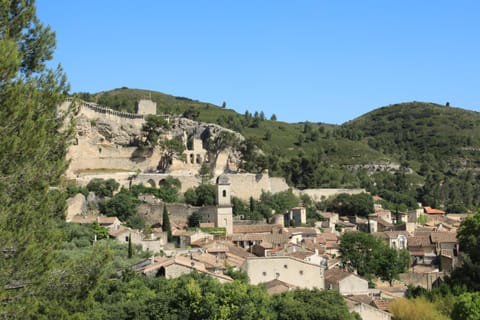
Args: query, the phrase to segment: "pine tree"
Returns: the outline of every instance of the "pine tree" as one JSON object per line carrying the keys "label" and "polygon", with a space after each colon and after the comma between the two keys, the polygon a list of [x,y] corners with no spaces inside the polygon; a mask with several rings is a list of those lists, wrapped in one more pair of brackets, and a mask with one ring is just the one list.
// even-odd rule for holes
{"label": "pine tree", "polygon": [[171,224],[170,224],[168,211],[166,207],[166,205],[165,204],[163,209],[162,224],[162,230],[167,232],[168,242],[172,241],[172,235]]}
{"label": "pine tree", "polygon": [[65,201],[64,195],[54,187],[58,185],[67,165],[65,158],[68,139],[71,131],[64,128],[64,119],[59,116],[56,108],[65,98],[68,88],[65,77],[60,67],[55,70],[47,69],[46,62],[52,58],[56,37],[49,27],[42,25],[36,16],[34,1],[7,0],[0,3],[0,87],[0,318],[28,318],[35,313],[35,302],[42,296],[48,270],[52,263],[54,250],[58,241],[55,229],[55,219],[63,216]]}

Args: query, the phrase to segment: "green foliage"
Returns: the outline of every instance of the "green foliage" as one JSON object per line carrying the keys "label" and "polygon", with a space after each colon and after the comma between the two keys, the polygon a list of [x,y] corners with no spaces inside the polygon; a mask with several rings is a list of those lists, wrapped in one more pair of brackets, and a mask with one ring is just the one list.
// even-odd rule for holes
{"label": "green foliage", "polygon": [[204,184],[211,180],[213,178],[213,174],[212,170],[208,164],[204,162],[202,164],[198,174],[199,175],[201,179],[201,183]]}
{"label": "green foliage", "polygon": [[168,242],[172,241],[172,231],[170,222],[169,217],[168,211],[166,205],[164,205],[162,217],[162,230],[167,233]]}
{"label": "green foliage", "polygon": [[95,222],[93,222],[91,226],[93,233],[96,237],[97,240],[106,239],[110,238],[109,237],[108,229],[100,225],[99,224],[96,220]]}
{"label": "green foliage", "polygon": [[461,224],[457,232],[457,237],[460,248],[465,254],[463,264],[455,269],[454,270],[451,275],[451,284],[454,286],[463,286],[472,291],[480,291],[480,213],[476,213],[475,215],[467,217]]}
{"label": "green foliage", "polygon": [[200,227],[200,223],[202,222],[202,214],[198,211],[194,211],[188,218],[188,227],[192,228],[199,227]]}
{"label": "green foliage", "polygon": [[130,190],[137,198],[141,194],[150,194],[155,196],[160,199],[164,202],[170,203],[178,201],[178,192],[181,187],[180,181],[176,178],[169,176],[162,180],[159,184],[158,188],[149,187],[142,185],[132,185]]}
{"label": "green foliage", "polygon": [[233,268],[229,266],[227,266],[227,271],[226,269],[225,274],[229,276],[233,279],[237,281],[243,282],[243,283],[247,284],[249,283],[249,279],[248,274],[244,271],[240,270],[236,270]]}
{"label": "green foliage", "polygon": [[342,235],[340,239],[340,251],[342,263],[351,271],[357,271],[359,275],[369,278],[376,276],[383,280],[388,281],[391,285],[393,280],[398,278],[399,274],[407,270],[410,264],[410,257],[408,251],[404,250],[398,251],[388,246],[383,240],[376,238],[370,234],[361,232],[349,232]]}
{"label": "green foliage", "polygon": [[395,319],[402,320],[424,319],[427,320],[446,320],[449,318],[439,313],[434,304],[428,301],[424,298],[409,299],[401,298],[393,301],[389,304],[389,310],[392,314]]}
{"label": "green foliage", "polygon": [[160,142],[160,146],[162,149],[162,156],[158,165],[158,169],[166,170],[170,165],[175,157],[180,158],[185,149],[185,147],[182,141],[178,139],[172,139],[168,140],[164,140]]}
{"label": "green foliage", "polygon": [[221,237],[225,237],[226,235],[226,228],[224,227],[201,227],[200,230],[204,232],[209,233],[215,236]]}
{"label": "green foliage", "polygon": [[122,221],[128,221],[132,217],[136,215],[137,211],[138,199],[134,194],[127,190],[122,188],[114,197],[100,204],[100,212],[105,215],[110,216],[114,216],[118,217]]}
{"label": "green foliage", "polygon": [[286,292],[273,297],[273,308],[278,320],[314,319],[337,320],[356,319],[355,315],[350,313],[343,299],[338,291],[332,290],[321,291],[319,290],[307,290],[303,289]]}
{"label": "green foliage", "polygon": [[82,187],[76,184],[71,184],[67,186],[67,193],[68,197],[72,197],[79,193],[83,194],[86,198],[88,195],[88,191],[86,187]]}
{"label": "green foliage", "polygon": [[193,120],[197,120],[199,117],[200,113],[195,107],[191,107],[189,108],[183,112],[182,116],[189,119]]}
{"label": "green foliage", "polygon": [[145,134],[145,141],[140,143],[147,147],[152,148],[158,144],[158,140],[161,133],[170,128],[168,121],[164,117],[155,115],[147,115],[145,119],[145,123],[143,124],[142,129]]}
{"label": "green foliage", "polygon": [[457,232],[458,242],[462,251],[469,256],[472,262],[476,264],[480,264],[480,213],[476,213],[475,215],[466,217],[462,222]]}
{"label": "green foliage", "polygon": [[471,320],[480,319],[480,292],[469,293],[467,292],[460,295],[454,305],[452,313],[452,320]]}
{"label": "green foliage", "polygon": [[216,189],[215,185],[209,184],[202,184],[197,187],[190,188],[186,191],[184,195],[185,201],[188,204],[195,206],[215,205]]}
{"label": "green foliage", "polygon": [[351,215],[366,216],[374,212],[373,201],[371,195],[366,193],[356,194],[351,195],[344,193],[342,193],[330,199],[327,199],[325,205],[327,210],[339,213],[341,215]]}
{"label": "green foliage", "polygon": [[[290,191],[292,190],[288,190],[273,194],[268,192],[262,192],[260,199],[261,204],[265,207],[265,206],[271,209],[275,210],[276,213],[284,213],[289,210],[299,205],[299,199]],[[269,215],[270,217],[270,212]]]}
{"label": "green foliage", "polygon": [[90,180],[86,187],[89,192],[94,192],[96,196],[101,197],[112,197],[114,191],[118,190],[120,184],[113,179],[107,179],[107,180],[99,178],[92,178],[94,179]]}
{"label": "green foliage", "polygon": [[55,46],[55,36],[49,27],[42,24],[37,17],[33,1],[0,1],[0,93],[0,279],[0,318],[28,318],[36,314],[39,304],[33,303],[46,294],[45,285],[47,276],[51,269],[54,249],[60,244],[59,238],[60,234],[55,230],[55,220],[65,205],[65,197],[51,191],[50,187],[57,187],[67,166],[66,149],[72,132],[70,124],[64,121],[71,110],[64,110],[62,114],[57,113],[57,106],[65,99],[68,88],[65,76],[60,67],[55,70],[48,68]]}

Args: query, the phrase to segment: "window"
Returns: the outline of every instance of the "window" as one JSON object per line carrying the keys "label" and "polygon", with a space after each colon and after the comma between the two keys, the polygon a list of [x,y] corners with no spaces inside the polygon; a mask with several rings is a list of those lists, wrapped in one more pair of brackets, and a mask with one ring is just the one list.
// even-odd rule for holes
{"label": "window", "polygon": [[288,265],[285,264],[284,267],[286,269],[288,269]]}
{"label": "window", "polygon": [[129,237],[127,236],[125,236],[125,241],[128,242],[129,241]]}
{"label": "window", "polygon": [[301,270],[299,271],[300,275],[303,275],[303,270]]}
{"label": "window", "polygon": [[276,276],[277,279],[278,277],[279,279],[280,275],[277,271]]}
{"label": "window", "polygon": [[227,191],[225,190],[222,191],[222,196],[225,197],[227,196]]}
{"label": "window", "polygon": [[267,274],[264,270],[262,273],[263,276],[266,276]]}

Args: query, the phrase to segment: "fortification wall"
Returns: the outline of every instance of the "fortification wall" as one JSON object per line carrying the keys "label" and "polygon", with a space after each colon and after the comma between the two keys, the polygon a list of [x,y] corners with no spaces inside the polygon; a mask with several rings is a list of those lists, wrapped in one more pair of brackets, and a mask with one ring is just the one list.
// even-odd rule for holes
{"label": "fortification wall", "polygon": [[[118,111],[107,108],[102,107],[94,103],[87,102],[81,101],[75,101],[78,105],[78,115],[84,115],[90,119],[97,119],[102,118],[115,123],[122,124],[128,123],[130,125],[135,126],[139,128],[143,125],[145,115],[141,114],[135,114],[126,112]],[[59,110],[67,110],[70,106],[74,100],[69,98],[59,106]]]}
{"label": "fortification wall", "polygon": [[67,156],[71,161],[69,168],[70,173],[77,174],[82,171],[103,169],[112,170],[123,170],[139,171],[154,170],[157,166],[160,159],[160,154],[156,149],[150,157],[143,158],[135,158],[135,161],[131,160],[137,147],[124,147],[106,142],[100,142],[96,143],[86,138],[78,137],[76,145],[70,146]]}
{"label": "fortification wall", "polygon": [[270,179],[268,174],[253,174],[248,173],[244,174],[227,174],[230,184],[230,188],[232,197],[236,197],[245,201],[248,201],[251,196],[255,199],[259,199],[263,191],[267,192],[271,190]]}
{"label": "fortification wall", "polygon": [[366,189],[352,189],[332,188],[323,188],[319,189],[313,189],[297,190],[293,190],[296,195],[306,194],[310,196],[314,201],[321,201],[331,196],[334,196],[342,193],[346,193],[351,195],[355,194],[366,193]]}

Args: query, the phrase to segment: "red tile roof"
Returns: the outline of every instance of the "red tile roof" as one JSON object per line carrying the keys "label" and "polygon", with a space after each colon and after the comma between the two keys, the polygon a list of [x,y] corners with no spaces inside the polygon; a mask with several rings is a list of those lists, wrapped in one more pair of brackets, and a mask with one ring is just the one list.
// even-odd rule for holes
{"label": "red tile roof", "polygon": [[425,207],[424,208],[424,212],[428,214],[445,214],[445,212],[441,210],[432,208],[428,206],[427,206]]}

